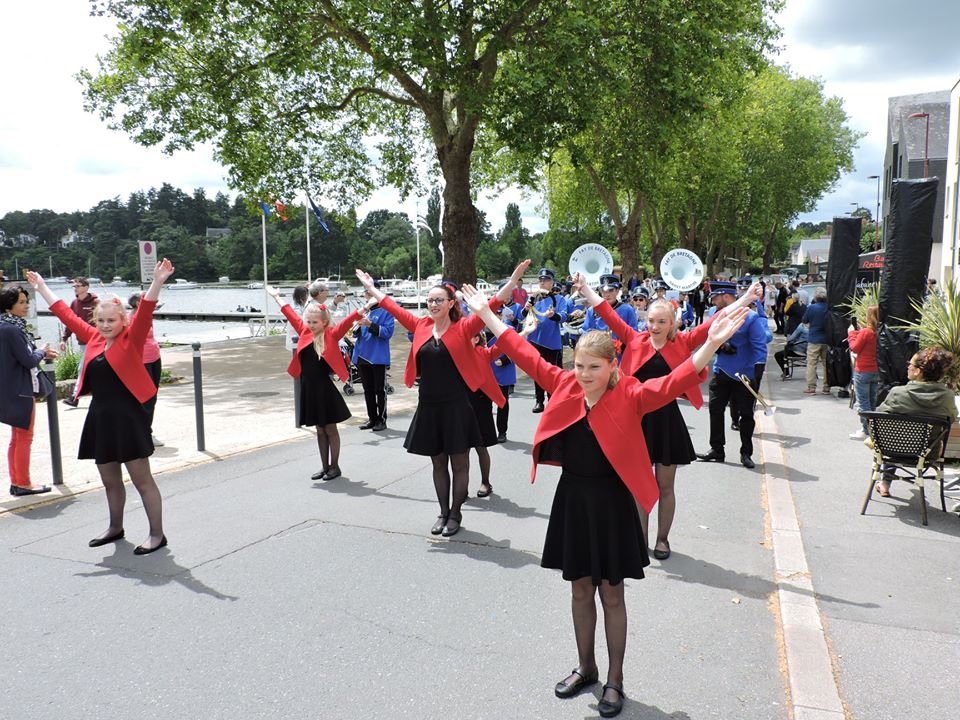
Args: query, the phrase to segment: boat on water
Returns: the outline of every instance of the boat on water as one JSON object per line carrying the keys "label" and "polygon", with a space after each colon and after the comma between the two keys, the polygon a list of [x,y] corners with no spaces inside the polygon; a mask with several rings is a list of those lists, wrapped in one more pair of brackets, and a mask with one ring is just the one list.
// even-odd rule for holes
{"label": "boat on water", "polygon": [[165,285],[166,289],[172,290],[195,289],[199,287],[198,283],[180,278],[176,278],[174,283]]}
{"label": "boat on water", "polygon": [[50,278],[45,281],[47,285],[56,285],[67,284],[71,282],[69,279],[63,276],[57,276],[59,277]]}
{"label": "boat on water", "polygon": [[218,280],[219,283],[224,284],[230,283],[230,278],[227,276],[220,276]]}
{"label": "boat on water", "polygon": [[102,284],[102,282],[101,278],[94,276],[92,276],[87,278],[88,281],[91,286]]}
{"label": "boat on water", "polygon": [[261,282],[254,282],[246,284],[246,289],[263,289],[265,285]]}
{"label": "boat on water", "polygon": [[331,296],[339,292],[347,293],[350,289],[346,282],[337,275],[333,275],[328,277],[317,277],[315,282],[321,282],[327,285],[328,290]]}
{"label": "boat on water", "polygon": [[113,286],[126,286],[129,284],[119,276],[114,276],[110,284]]}

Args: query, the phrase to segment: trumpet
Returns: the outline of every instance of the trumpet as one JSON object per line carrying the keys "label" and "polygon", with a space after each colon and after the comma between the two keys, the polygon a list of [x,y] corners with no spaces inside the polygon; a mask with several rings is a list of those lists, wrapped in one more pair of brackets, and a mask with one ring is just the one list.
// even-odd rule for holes
{"label": "trumpet", "polygon": [[736,378],[741,381],[750,393],[761,405],[764,409],[764,415],[770,417],[776,412],[776,406],[769,404],[763,396],[763,395],[754,389],[749,379],[741,373],[736,373]]}

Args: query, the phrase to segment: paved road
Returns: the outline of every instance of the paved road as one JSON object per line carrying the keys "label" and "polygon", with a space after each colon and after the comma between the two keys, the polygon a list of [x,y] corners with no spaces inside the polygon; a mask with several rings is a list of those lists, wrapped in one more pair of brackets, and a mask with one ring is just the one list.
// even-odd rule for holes
{"label": "paved road", "polygon": [[[462,533],[447,541],[427,534],[436,513],[428,460],[406,454],[401,445],[409,414],[391,413],[391,430],[379,435],[343,427],[343,477],[325,484],[308,480],[318,466],[313,439],[286,439],[262,449],[159,474],[170,547],[144,559],[131,555],[147,528],[134,491],[128,495],[127,542],[91,550],[85,542],[103,529],[106,511],[102,492],[87,492],[0,517],[0,564],[4,633],[0,717],[15,719],[372,717],[575,718],[595,716],[598,691],[565,701],[554,699],[551,686],[576,664],[566,583],[538,563],[557,470],[544,467],[536,484],[529,484],[529,443],[535,422],[527,383],[513,399],[510,442],[492,449],[494,497],[467,503]],[[960,522],[932,508],[929,528],[920,528],[916,506],[899,483],[891,499],[872,503],[866,518],[858,515],[867,476],[868,450],[845,437],[855,424],[844,400],[802,397],[802,383],[773,380],[768,391],[782,409],[762,428],[764,463],[752,472],[735,465],[698,464],[680,470],[672,558],[652,566],[647,580],[628,582],[629,629],[624,718],[699,720],[703,718],[854,718],[865,720],[953,715],[958,697],[954,680],[960,637],[956,611]],[[815,618],[827,631],[829,688],[803,679],[819,658],[806,656],[811,625],[783,624],[784,557],[807,558]],[[706,447],[707,413],[683,408],[698,450]],[[840,714],[816,706],[817,692],[832,690],[844,702]],[[800,530],[792,536],[775,520],[785,508],[795,511]],[[256,417],[237,411],[236,426],[257,425]],[[597,655],[605,667],[601,631]]]}

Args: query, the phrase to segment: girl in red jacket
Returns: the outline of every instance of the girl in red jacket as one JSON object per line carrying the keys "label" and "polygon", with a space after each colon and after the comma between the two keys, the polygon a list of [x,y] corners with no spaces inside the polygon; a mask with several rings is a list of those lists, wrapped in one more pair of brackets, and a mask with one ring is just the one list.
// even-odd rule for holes
{"label": "girl in red jacket", "polygon": [[44,297],[54,315],[86,346],[76,395],[91,394],[92,398],[80,439],[78,459],[94,459],[106,492],[109,512],[109,525],[104,533],[89,541],[89,546],[96,547],[122,539],[124,535],[123,520],[126,493],[120,465],[125,465],[131,480],[140,495],[149,523],[148,539],[134,549],[134,553],[140,555],[151,553],[167,545],[162,523],[162,499],[150,468],[149,457],[154,451],[147,412],[142,405],[156,394],[156,389],[143,363],[144,342],[152,325],[153,314],[162,285],[173,275],[174,268],[168,259],[156,264],[153,280],[130,321],[119,298],[100,299],[93,313],[94,326],[87,324],[51,292],[40,275],[32,271],[27,274],[28,281]]}
{"label": "girl in red jacket", "polygon": [[[850,349],[856,356],[854,379],[854,386],[859,412],[873,411],[877,405],[879,386],[879,375],[877,361],[877,344],[878,306],[869,306],[866,312],[866,325],[858,329],[852,325],[848,332],[848,341]],[[868,433],[867,420],[861,417],[861,429],[849,435],[850,439],[865,440]]]}
{"label": "girl in red jacket", "polygon": [[[358,269],[356,275],[368,293],[414,335],[404,375],[404,383],[411,388],[416,378],[420,377],[418,405],[410,424],[404,444],[409,453],[430,456],[440,513],[430,532],[435,535],[452,536],[460,530],[462,519],[461,507],[467,497],[469,481],[469,449],[485,445],[470,400],[470,392],[481,390],[501,408],[505,401],[488,362],[476,351],[473,338],[483,328],[483,321],[475,316],[463,318],[455,285],[446,280],[428,290],[426,316],[418,317],[405,310],[374,285],[371,275]],[[513,288],[529,264],[528,260],[517,266],[511,279],[491,302],[496,310],[510,298]]]}
{"label": "girl in red jacket", "polygon": [[312,303],[307,306],[301,319],[292,306],[282,301],[278,289],[268,286],[268,293],[274,298],[291,327],[298,334],[298,342],[287,372],[294,378],[300,377],[300,426],[316,426],[318,446],[322,465],[321,470],[311,476],[311,480],[331,480],[341,476],[339,457],[341,444],[337,424],[351,417],[351,413],[330,377],[333,371],[345,382],[348,378],[347,369],[338,342],[361,316],[360,310],[355,310],[334,327],[330,328],[331,316],[326,304]]}
{"label": "girl in red jacket", "polygon": [[[632,375],[642,382],[665,375],[685,361],[706,339],[715,314],[691,331],[679,332],[675,313],[671,304],[663,298],[653,300],[648,306],[646,331],[635,331],[581,278],[579,289],[585,300],[625,344],[620,370],[626,375]],[[654,463],[656,480],[659,490],[657,536],[652,555],[659,560],[667,559],[671,552],[668,536],[676,511],[675,482],[677,467],[696,461],[695,450],[677,401],[673,399],[663,407],[643,417],[642,426],[650,461]],[[748,306],[763,292],[758,281],[732,305],[732,310]],[[700,389],[698,385],[683,394],[697,410],[704,404]],[[648,539],[649,521],[647,512],[640,505],[639,509],[645,542]]]}
{"label": "girl in red jacket", "polygon": [[648,511],[657,499],[657,487],[642,438],[642,417],[700,384],[700,375],[718,347],[739,329],[748,310],[719,314],[710,326],[704,344],[668,375],[645,382],[620,374],[612,341],[601,330],[582,334],[575,349],[573,372],[546,363],[534,349],[504,324],[489,307],[484,296],[469,285],[463,288],[470,308],[498,338],[497,346],[534,380],[553,395],[535,433],[533,452],[534,472],[539,461],[563,467],[552,506],[541,566],[563,570],[563,578],[571,582],[573,621],[579,659],[578,666],[554,688],[560,698],[571,697],[599,680],[594,650],[596,617],[595,595],[599,587],[609,659],[607,679],[599,705],[600,716],[611,717],[621,712],[624,695],[623,674],[627,622],[623,586],[624,578],[642,578],[649,561],[635,501]]}

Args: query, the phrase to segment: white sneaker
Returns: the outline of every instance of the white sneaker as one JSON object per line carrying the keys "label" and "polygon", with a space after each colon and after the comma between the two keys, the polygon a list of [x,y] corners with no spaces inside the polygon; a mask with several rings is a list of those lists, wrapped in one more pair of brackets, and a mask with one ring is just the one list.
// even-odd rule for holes
{"label": "white sneaker", "polygon": [[849,439],[861,441],[865,440],[867,437],[866,432],[865,434],[862,429],[848,435]]}

